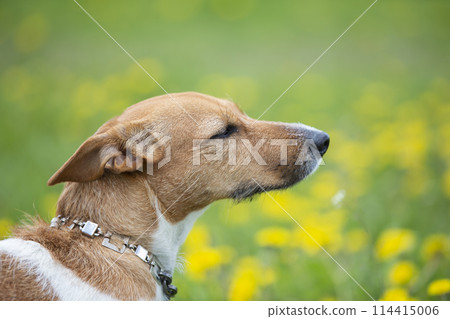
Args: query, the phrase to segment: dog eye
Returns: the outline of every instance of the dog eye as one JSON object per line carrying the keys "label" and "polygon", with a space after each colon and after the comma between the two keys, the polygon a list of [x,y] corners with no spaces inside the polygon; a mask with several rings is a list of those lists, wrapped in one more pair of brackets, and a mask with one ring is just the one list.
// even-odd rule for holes
{"label": "dog eye", "polygon": [[237,126],[233,125],[229,124],[231,125],[227,125],[227,126],[223,132],[217,134],[210,137],[210,139],[222,139],[227,138],[233,134],[234,133],[238,131],[238,130]]}

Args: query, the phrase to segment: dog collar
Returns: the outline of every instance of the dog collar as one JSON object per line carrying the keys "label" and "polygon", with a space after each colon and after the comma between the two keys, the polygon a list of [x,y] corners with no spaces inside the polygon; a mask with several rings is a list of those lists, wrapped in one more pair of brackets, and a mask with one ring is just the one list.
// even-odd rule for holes
{"label": "dog collar", "polygon": [[[158,284],[162,286],[164,293],[169,300],[177,294],[177,287],[172,284],[172,274],[164,269],[162,265],[156,256],[147,252],[149,251],[140,245],[131,244],[129,243],[130,237],[110,232],[103,233],[98,224],[90,221],[80,221],[75,218],[67,229],[71,230],[77,227],[80,229],[82,234],[90,238],[99,237],[103,237],[102,246],[123,254],[127,248],[130,250],[145,263],[149,265],[151,274],[152,274]],[[60,215],[51,220],[50,227],[58,229],[67,223],[69,219]],[[122,241],[122,245],[120,248],[110,242],[112,237],[119,237]]]}

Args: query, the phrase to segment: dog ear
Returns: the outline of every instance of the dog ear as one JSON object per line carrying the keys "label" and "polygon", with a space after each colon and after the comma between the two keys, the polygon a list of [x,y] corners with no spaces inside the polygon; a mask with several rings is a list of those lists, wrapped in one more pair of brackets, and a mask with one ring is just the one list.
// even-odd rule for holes
{"label": "dog ear", "polygon": [[[131,138],[126,137],[127,130],[123,128],[119,130],[110,130],[105,133],[95,135],[86,140],[70,158],[49,180],[47,184],[50,186],[63,182],[87,182],[95,180],[101,177],[104,173],[105,169],[117,174],[128,172],[143,171],[144,162],[151,165],[157,163],[162,159],[164,154],[163,147],[157,143],[155,138],[148,138],[153,135],[149,133],[145,134],[146,138],[142,139],[143,133],[139,132],[137,140],[135,136]],[[137,142],[140,142],[140,147],[136,147]],[[148,150],[152,150],[150,154]]]}

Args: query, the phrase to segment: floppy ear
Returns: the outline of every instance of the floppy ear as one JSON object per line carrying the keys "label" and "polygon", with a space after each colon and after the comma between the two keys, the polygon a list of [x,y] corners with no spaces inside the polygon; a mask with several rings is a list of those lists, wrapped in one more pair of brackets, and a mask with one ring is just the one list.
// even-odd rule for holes
{"label": "floppy ear", "polygon": [[[146,153],[140,152],[136,152],[136,148],[132,146],[134,145],[133,138],[129,139],[124,138],[123,133],[112,136],[111,131],[104,133],[95,135],[86,140],[64,165],[50,178],[47,184],[50,186],[63,182],[86,182],[95,180],[101,177],[106,169],[116,174],[127,172],[139,171],[143,171],[144,160],[148,163],[156,163],[160,161],[164,152],[163,152],[160,146],[155,153],[152,151],[150,158]],[[150,150],[156,140],[147,138],[145,148]],[[128,153],[124,153],[123,147],[128,148]]]}

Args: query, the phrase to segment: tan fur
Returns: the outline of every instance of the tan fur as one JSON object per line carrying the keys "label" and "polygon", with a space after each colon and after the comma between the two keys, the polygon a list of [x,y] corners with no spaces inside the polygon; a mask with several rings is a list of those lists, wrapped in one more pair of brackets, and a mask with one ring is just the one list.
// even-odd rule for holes
{"label": "tan fur", "polygon": [[1,272],[0,281],[0,300],[9,301],[19,300],[24,301],[42,300],[45,301],[56,300],[51,289],[43,289],[42,285],[37,280],[36,276],[27,269],[20,265],[18,261],[11,257],[6,255],[0,255],[0,274]]}
{"label": "tan fur", "polygon": [[[93,286],[99,290],[120,300],[152,299],[155,295],[155,283],[152,276],[149,276],[149,267],[138,259],[133,253],[127,251],[122,255],[102,246],[100,238],[91,239],[84,236],[78,231],[70,231],[66,229],[56,229],[50,228],[45,222],[39,221],[32,226],[19,228],[15,230],[14,235],[16,237],[37,242],[50,251],[53,257],[66,267],[72,270],[80,279]],[[20,297],[20,291],[16,290]]]}
{"label": "tan fur", "polygon": [[[49,181],[49,185],[67,182],[58,202],[57,213],[71,219],[89,220],[99,224],[103,230],[131,236],[131,242],[137,242],[151,251],[154,243],[153,235],[158,226],[156,210],[159,209],[169,223],[177,223],[185,219],[188,214],[204,207],[216,200],[233,197],[233,192],[242,187],[255,185],[253,179],[269,189],[288,187],[308,174],[293,166],[305,137],[283,124],[273,122],[255,121],[244,114],[234,103],[197,93],[188,92],[151,98],[128,108],[123,114],[107,122],[77,150]],[[89,239],[76,230],[54,229],[40,221],[30,226],[19,228],[13,233],[17,237],[34,241],[45,247],[55,259],[75,273],[79,278],[102,292],[121,300],[152,299],[155,295],[155,282],[146,265],[129,251],[121,256],[116,252],[101,246],[101,238]],[[236,165],[226,165],[222,162],[203,162],[198,166],[193,165],[192,139],[208,139],[225,128],[229,123],[235,125],[239,129],[233,136],[236,141]],[[0,287],[15,287],[10,294],[1,289],[0,299],[49,299],[50,293],[39,294],[33,276],[22,271],[4,255],[3,259],[13,267],[2,267]],[[290,148],[288,153],[289,163],[285,166],[279,166],[279,147],[266,144],[258,151],[265,157],[268,165],[260,166],[253,160],[247,165],[242,165],[248,153],[243,140],[249,140],[254,146],[262,137],[274,139],[296,139],[300,142],[298,146]],[[135,151],[130,158],[132,165],[123,165],[126,158],[125,150],[136,137],[147,140],[147,147],[155,147],[153,159]],[[170,162],[160,168],[156,166],[162,159],[167,146],[157,144],[165,136],[171,136],[172,155]],[[203,155],[213,151],[206,141],[201,150]],[[225,160],[231,149],[226,144],[224,148]],[[149,166],[153,168],[153,174],[146,174]],[[8,279],[13,271],[16,275],[15,280]],[[143,156],[145,160],[141,166],[138,159]]]}

